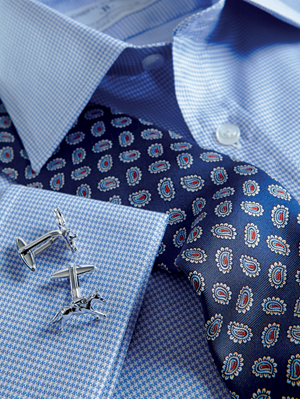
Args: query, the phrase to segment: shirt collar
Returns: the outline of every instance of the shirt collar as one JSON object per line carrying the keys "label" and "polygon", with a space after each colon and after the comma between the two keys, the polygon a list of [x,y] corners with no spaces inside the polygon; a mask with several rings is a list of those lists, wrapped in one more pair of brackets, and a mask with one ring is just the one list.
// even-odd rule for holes
{"label": "shirt collar", "polygon": [[38,172],[54,151],[69,130],[108,70],[123,50],[127,44],[76,22],[38,2],[30,0],[0,0],[1,15],[7,15],[0,25],[0,34],[2,38],[0,42],[0,96],[15,125],[30,159],[33,170]]}

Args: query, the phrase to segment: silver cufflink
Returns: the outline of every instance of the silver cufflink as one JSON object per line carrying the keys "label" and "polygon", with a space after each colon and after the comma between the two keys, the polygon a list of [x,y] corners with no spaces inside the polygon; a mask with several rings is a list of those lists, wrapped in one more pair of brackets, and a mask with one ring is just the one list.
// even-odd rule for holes
{"label": "silver cufflink", "polygon": [[35,257],[55,243],[59,238],[63,238],[66,243],[68,248],[74,253],[77,249],[74,240],[77,236],[76,234],[72,234],[69,229],[66,228],[66,223],[58,207],[53,210],[59,227],[59,230],[53,230],[47,233],[28,244],[20,237],[16,237],[16,244],[19,256],[26,266],[34,273],[36,269],[36,264]]}
{"label": "silver cufflink", "polygon": [[106,314],[98,311],[93,308],[94,303],[100,302],[105,303],[105,301],[101,296],[97,288],[92,294],[87,297],[81,296],[81,291],[80,289],[78,276],[82,274],[93,271],[97,268],[92,265],[88,265],[78,266],[74,263],[70,263],[68,267],[58,271],[51,275],[51,279],[64,278],[69,277],[70,281],[72,300],[71,304],[69,306],[65,306],[57,312],[51,321],[54,324],[59,322],[59,327],[61,331],[62,331],[67,320],[73,316],[77,315],[92,314],[99,320],[100,316],[106,317]]}
{"label": "silver cufflink", "polygon": [[[93,293],[87,297],[81,295],[78,276],[96,270],[95,265],[87,265],[77,266],[73,261],[68,267],[60,270],[51,275],[51,279],[64,278],[69,277],[71,289],[72,301],[69,306],[65,306],[60,310],[56,314],[51,321],[53,324],[58,323],[62,331],[66,322],[72,315],[93,314],[98,320],[101,316],[105,317],[107,315],[92,308],[95,303],[99,302],[106,303],[96,288]],[[74,240],[78,235],[71,233],[70,229],[67,229],[65,220],[59,209],[55,207],[54,212],[59,228],[51,231],[45,234],[28,244],[20,237],[16,237],[16,244],[18,253],[21,259],[28,268],[34,273],[36,269],[36,264],[35,257],[55,243],[59,238],[63,238],[69,250],[71,250],[74,260],[77,249]]]}

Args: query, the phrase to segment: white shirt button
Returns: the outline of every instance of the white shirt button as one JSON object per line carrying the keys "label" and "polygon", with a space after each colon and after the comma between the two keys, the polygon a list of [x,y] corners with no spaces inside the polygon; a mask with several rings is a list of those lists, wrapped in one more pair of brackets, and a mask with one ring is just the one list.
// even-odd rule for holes
{"label": "white shirt button", "polygon": [[233,146],[238,149],[242,147],[238,141],[240,137],[240,130],[238,126],[234,124],[230,123],[224,123],[217,128],[216,135],[218,142],[223,145],[229,146]]}
{"label": "white shirt button", "polygon": [[160,54],[152,54],[143,59],[142,63],[144,70],[148,71],[151,70],[159,68],[164,64],[164,57]]}

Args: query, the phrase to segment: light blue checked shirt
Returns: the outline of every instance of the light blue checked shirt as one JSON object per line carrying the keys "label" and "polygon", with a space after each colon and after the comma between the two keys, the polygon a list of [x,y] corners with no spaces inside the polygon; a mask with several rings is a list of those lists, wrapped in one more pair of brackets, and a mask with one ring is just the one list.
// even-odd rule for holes
{"label": "light blue checked shirt", "polygon": [[[195,139],[201,146],[220,151],[259,166],[278,180],[300,201],[299,177],[300,75],[300,3],[296,0],[153,0],[125,1],[61,0],[0,0],[0,96],[22,139],[34,170],[40,170],[67,133],[89,100],[153,122],[160,126]],[[199,304],[189,300],[189,295],[179,278],[154,274],[150,279],[144,307],[114,395],[118,398],[184,397],[226,398],[227,393],[213,366],[203,371],[193,356],[193,343],[201,352],[202,358],[209,365],[209,352],[193,328],[194,315],[200,313]],[[184,339],[185,330],[175,325],[169,326],[162,305],[147,298],[157,297],[163,286],[170,303],[177,300],[180,292],[184,298],[179,307],[191,334]],[[215,130],[226,121],[239,125],[241,131],[240,148],[222,145],[216,140]],[[170,362],[169,372],[165,372],[165,363],[172,355],[181,368]],[[143,343],[143,336],[151,343],[151,335],[155,337],[157,349]],[[169,278],[177,289],[177,295],[167,289]],[[178,349],[177,356],[168,350],[168,344]],[[160,342],[158,337],[160,325],[164,326]],[[156,304],[159,310],[151,316],[151,311]],[[182,359],[188,355],[192,361],[185,363]],[[154,361],[149,360],[148,351],[152,353]],[[169,306],[169,314],[176,315]]]}

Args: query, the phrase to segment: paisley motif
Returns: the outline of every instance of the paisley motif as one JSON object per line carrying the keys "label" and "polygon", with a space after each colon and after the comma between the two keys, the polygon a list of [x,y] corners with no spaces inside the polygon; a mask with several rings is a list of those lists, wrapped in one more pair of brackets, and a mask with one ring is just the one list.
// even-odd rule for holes
{"label": "paisley motif", "polygon": [[280,315],[284,314],[287,308],[287,306],[284,301],[277,297],[276,299],[273,295],[273,297],[268,297],[264,299],[261,305],[263,310],[266,314],[275,315]]}
{"label": "paisley motif", "polygon": [[263,358],[260,358],[254,361],[254,363],[252,366],[252,372],[256,377],[265,378],[269,378],[274,377],[277,372],[277,364],[274,359],[269,356],[263,356]]}
{"label": "paisley motif", "polygon": [[184,243],[186,239],[186,229],[185,227],[176,231],[176,232],[173,236],[173,243],[175,247],[180,248]]}
{"label": "paisley motif", "polygon": [[210,175],[212,180],[214,184],[218,185],[222,185],[223,184],[227,181],[228,177],[228,175],[224,167],[217,167],[212,170]]}
{"label": "paisley motif", "polygon": [[232,293],[229,286],[223,283],[214,283],[212,289],[212,295],[215,301],[220,304],[225,305],[227,305],[231,299],[232,295]]}
{"label": "paisley motif", "polygon": [[103,110],[95,108],[95,109],[90,110],[85,113],[84,116],[85,119],[90,120],[102,117],[104,114]]}
{"label": "paisley motif", "polygon": [[74,150],[72,154],[72,161],[74,165],[81,163],[85,158],[86,156],[86,152],[84,148],[78,148]]}
{"label": "paisley motif", "polygon": [[9,128],[11,125],[11,119],[7,116],[2,116],[4,117],[0,117],[0,128]]}
{"label": "paisley motif", "polygon": [[206,212],[202,212],[193,222],[191,226],[191,228],[193,228],[206,217],[207,213]]}
{"label": "paisley motif", "polygon": [[166,264],[164,263],[159,263],[161,264],[157,264],[157,267],[169,273],[171,273]]}
{"label": "paisley motif", "polygon": [[170,138],[175,139],[181,139],[182,137],[181,135],[173,131],[168,130],[170,131],[168,131]]}
{"label": "paisley motif", "polygon": [[216,206],[214,211],[217,216],[220,217],[225,217],[229,215],[232,211],[232,202],[230,201],[225,201]]}
{"label": "paisley motif", "polygon": [[148,129],[141,132],[141,137],[144,139],[148,140],[152,140],[161,139],[163,136],[162,132],[156,129]]}
{"label": "paisley motif", "polygon": [[259,171],[254,166],[248,165],[237,165],[239,166],[235,166],[234,169],[235,173],[239,174],[240,175],[252,175],[257,173]]}
{"label": "paisley motif", "polygon": [[241,372],[244,365],[244,360],[241,353],[233,352],[235,353],[230,353],[226,356],[224,361],[223,362],[221,373],[223,378],[226,380],[231,379],[231,380],[235,377],[239,375],[240,371]]}
{"label": "paisley motif", "polygon": [[192,209],[194,216],[198,215],[202,210],[205,206],[206,205],[206,201],[205,199],[201,197],[194,200],[192,204]]}
{"label": "paisley motif", "polygon": [[91,187],[87,184],[82,184],[77,188],[76,195],[78,196],[87,198],[91,198]]}
{"label": "paisley motif", "polygon": [[43,188],[43,184],[40,182],[33,182],[35,183],[31,183],[27,184],[27,187],[29,187],[37,189],[41,189]]}
{"label": "paisley motif", "polygon": [[199,190],[203,188],[204,184],[204,180],[200,177],[202,176],[194,175],[189,175],[180,178],[180,182],[183,188],[190,192],[194,192]]}
{"label": "paisley motif", "polygon": [[229,273],[232,268],[233,260],[233,250],[227,247],[222,247],[216,252],[215,259],[216,263],[219,270],[224,274]]}
{"label": "paisley motif", "polygon": [[140,118],[138,119],[141,124],[146,125],[150,125],[148,126],[152,125],[152,123],[148,121],[147,121],[144,119]]}
{"label": "paisley motif", "polygon": [[147,190],[141,190],[137,192],[135,192],[129,195],[129,200],[131,204],[132,205],[136,207],[143,207],[148,204],[151,200],[151,193]]}
{"label": "paisley motif", "polygon": [[193,163],[193,157],[191,154],[187,153],[181,153],[176,157],[177,163],[180,169],[186,169],[191,167]]}
{"label": "paisley motif", "polygon": [[204,291],[205,285],[204,279],[201,273],[196,271],[192,271],[194,272],[189,272],[188,277],[189,280],[193,286],[197,294],[200,295]]}
{"label": "paisley motif", "polygon": [[192,263],[202,263],[206,261],[207,256],[205,252],[205,251],[200,248],[188,248],[182,252],[181,256],[183,259]]}
{"label": "paisley motif", "polygon": [[280,324],[273,323],[269,323],[264,329],[261,336],[262,345],[265,347],[269,348],[275,345],[278,340],[279,336],[280,328]]}
{"label": "paisley motif", "polygon": [[253,393],[251,399],[271,399],[271,391],[270,391],[265,388],[261,388],[263,389],[257,389],[256,393]]}
{"label": "paisley motif", "polygon": [[300,344],[300,325],[293,325],[295,326],[290,326],[287,332],[287,336],[290,340],[290,341],[295,343],[296,344]]}
{"label": "paisley motif", "polygon": [[296,274],[295,275],[296,282],[300,285],[300,270],[297,270]]}
{"label": "paisley motif", "polygon": [[119,143],[121,147],[126,147],[130,145],[134,142],[134,136],[131,132],[127,131],[123,131],[119,136]]}
{"label": "paisley motif", "polygon": [[36,177],[39,173],[36,172],[32,170],[31,165],[27,165],[25,169],[25,178],[28,179],[32,179]]}
{"label": "paisley motif", "polygon": [[268,190],[270,194],[277,198],[284,199],[282,200],[290,201],[291,199],[291,197],[287,190],[282,187],[278,185],[273,184],[268,186]]}
{"label": "paisley motif", "polygon": [[247,310],[248,311],[249,311],[253,303],[253,295],[251,287],[245,286],[240,290],[240,293],[239,293],[236,305],[236,311],[237,309],[238,313],[242,313],[245,314]]}
{"label": "paisley motif", "polygon": [[254,277],[258,276],[261,270],[260,265],[260,264],[257,259],[247,255],[241,255],[240,262],[240,266],[245,274],[250,277]]}
{"label": "paisley motif", "polygon": [[159,173],[166,171],[170,169],[170,164],[168,161],[162,160],[161,161],[157,161],[149,165],[148,169],[150,173],[156,174]]}
{"label": "paisley motif", "polygon": [[251,201],[242,201],[240,205],[242,210],[246,213],[252,216],[260,216],[263,214],[264,210],[261,204]]}
{"label": "paisley motif", "polygon": [[229,187],[225,187],[217,191],[212,197],[214,199],[218,199],[225,198],[225,197],[233,195],[235,192],[234,188]]}
{"label": "paisley motif", "polygon": [[6,168],[2,169],[2,172],[12,179],[16,180],[18,176],[18,171],[12,168]]}
{"label": "paisley motif", "polygon": [[131,167],[131,168],[127,170],[126,175],[127,182],[129,186],[133,186],[139,184],[140,181],[142,177],[142,173],[139,167]]}
{"label": "paisley motif", "polygon": [[100,137],[105,133],[106,129],[103,121],[99,121],[92,125],[91,130],[91,134],[95,137]]}
{"label": "paisley motif", "polygon": [[259,244],[260,238],[259,230],[258,230],[257,226],[252,223],[248,223],[245,227],[244,235],[245,245],[246,245],[253,248]]}
{"label": "paisley motif", "polygon": [[215,237],[223,239],[235,239],[237,234],[236,232],[236,228],[231,225],[232,224],[224,223],[220,223],[222,224],[217,224],[211,228],[211,232]]}
{"label": "paisley motif", "polygon": [[120,196],[118,195],[113,195],[113,196],[109,198],[109,202],[113,204],[120,205],[122,204],[122,201]]}
{"label": "paisley motif", "polygon": [[207,152],[200,154],[200,159],[201,157],[202,161],[209,162],[218,162],[223,160],[223,159],[222,155],[217,153],[211,152]]}
{"label": "paisley motif", "polygon": [[260,187],[256,181],[252,180],[248,180],[243,183],[243,191],[244,195],[250,196],[254,196],[258,194],[260,190]]}
{"label": "paisley motif", "polygon": [[122,128],[130,125],[132,122],[131,118],[124,116],[123,117],[115,118],[111,120],[111,124],[115,127],[118,128]]}
{"label": "paisley motif", "polygon": [[294,315],[295,317],[299,317],[300,319],[300,297],[296,300],[294,308]]}
{"label": "paisley motif", "polygon": [[5,143],[13,143],[15,141],[15,137],[10,133],[2,132],[0,132],[0,142]]}
{"label": "paisley motif", "polygon": [[127,163],[133,162],[140,158],[141,153],[137,150],[128,150],[130,151],[125,151],[119,154],[119,158],[122,162]]}
{"label": "paisley motif", "polygon": [[101,180],[100,180],[97,186],[100,191],[104,192],[109,191],[116,188],[120,186],[120,182],[119,179],[113,176],[109,176],[105,178]]}
{"label": "paisley motif", "polygon": [[284,265],[280,262],[275,262],[275,263],[271,265],[268,271],[268,274],[270,285],[276,289],[281,288],[286,284],[287,273],[287,269],[285,265]]}
{"label": "paisley motif", "polygon": [[162,144],[156,143],[149,146],[147,151],[149,156],[155,158],[160,157],[163,153],[164,152]]}
{"label": "paisley motif", "polygon": [[288,361],[287,370],[287,383],[291,384],[294,388],[295,385],[300,386],[300,355],[298,352],[296,355],[292,355]]}
{"label": "paisley motif", "polygon": [[166,201],[171,201],[175,196],[175,190],[173,182],[171,178],[169,178],[165,177],[158,182],[157,189],[158,193],[163,200]]}
{"label": "paisley motif", "polygon": [[50,181],[50,186],[53,190],[57,191],[61,189],[64,185],[65,181],[64,173],[58,173],[53,176]]}
{"label": "paisley motif", "polygon": [[75,145],[83,141],[85,137],[85,134],[82,132],[75,132],[67,135],[65,139],[68,144],[71,145]]}
{"label": "paisley motif", "polygon": [[253,337],[252,330],[249,326],[242,323],[235,322],[231,321],[228,326],[228,330],[227,333],[231,341],[232,339],[234,343],[240,343],[238,344],[244,343],[248,343],[246,342],[251,341],[252,335]]}
{"label": "paisley motif", "polygon": [[0,156],[0,160],[4,163],[8,163],[12,161],[14,158],[14,151],[12,147],[3,147],[1,150]]}
{"label": "paisley motif", "polygon": [[271,213],[271,219],[273,223],[273,225],[277,227],[278,228],[283,228],[287,225],[289,217],[289,209],[283,205],[276,205],[278,206],[274,206]]}
{"label": "paisley motif", "polygon": [[99,160],[97,164],[97,167],[100,172],[104,173],[108,171],[112,168],[113,164],[113,160],[111,155],[109,154],[105,154],[107,155],[102,156]]}
{"label": "paisley motif", "polygon": [[195,227],[194,227],[189,234],[188,238],[187,239],[187,243],[191,243],[197,241],[201,236],[203,231],[201,227],[199,226]]}
{"label": "paisley motif", "polygon": [[159,246],[158,252],[157,255],[158,256],[165,252],[166,248],[166,246],[162,241]]}
{"label": "paisley motif", "polygon": [[112,141],[108,140],[100,140],[92,147],[92,151],[95,153],[99,153],[111,149],[113,144]]}
{"label": "paisley motif", "polygon": [[86,167],[81,167],[71,172],[71,178],[74,180],[81,180],[85,178],[90,174],[91,170],[92,169],[88,166],[84,166]]}
{"label": "paisley motif", "polygon": [[207,337],[208,340],[214,341],[219,335],[222,327],[223,321],[223,316],[220,314],[215,314],[215,316],[213,316],[207,321],[205,325]]}
{"label": "paisley motif", "polygon": [[179,208],[172,208],[174,209],[169,209],[166,213],[169,217],[168,224],[171,225],[181,222],[186,219],[186,215],[185,211]]}
{"label": "paisley motif", "polygon": [[179,151],[190,150],[188,149],[192,148],[192,144],[191,144],[187,142],[180,142],[176,143],[172,143],[170,146],[171,149],[175,151]]}
{"label": "paisley motif", "polygon": [[66,163],[65,159],[61,158],[56,158],[49,162],[48,161],[47,167],[46,167],[48,171],[52,171],[57,170],[63,168],[66,164]]}
{"label": "paisley motif", "polygon": [[288,256],[290,252],[290,247],[282,237],[278,237],[277,235],[269,235],[271,236],[267,236],[267,240],[266,241],[268,246],[271,251],[284,256]]}
{"label": "paisley motif", "polygon": [[23,156],[21,157],[27,160],[29,160],[29,158],[27,152],[23,149],[21,149],[20,151],[20,155]]}

